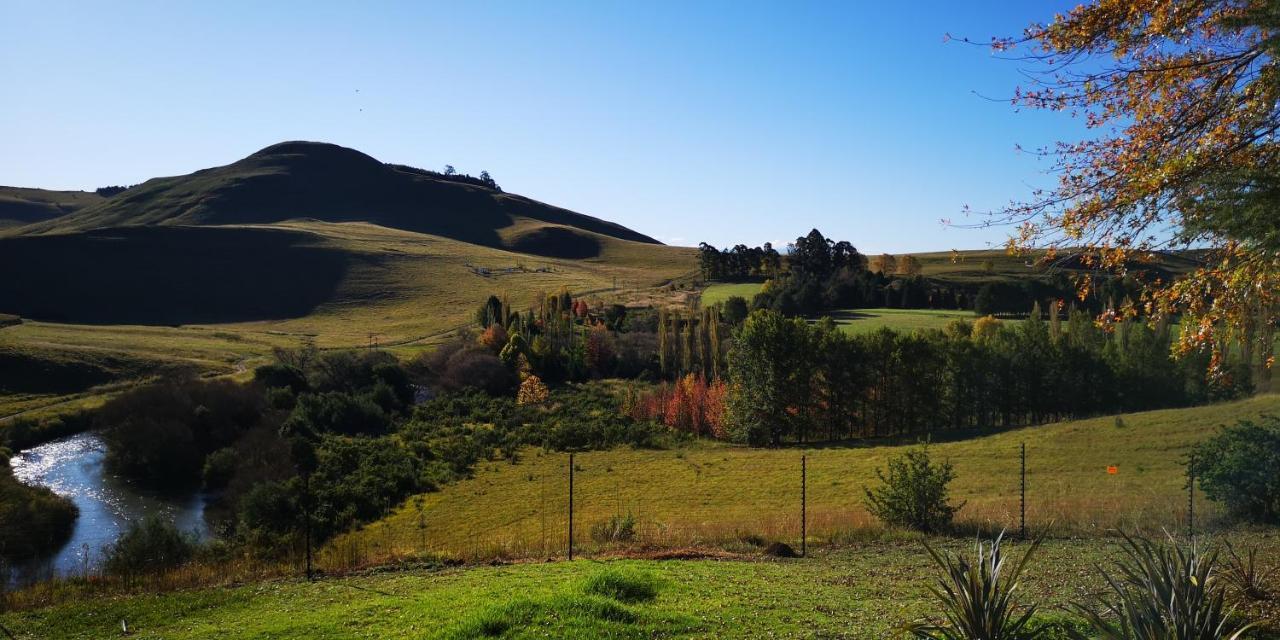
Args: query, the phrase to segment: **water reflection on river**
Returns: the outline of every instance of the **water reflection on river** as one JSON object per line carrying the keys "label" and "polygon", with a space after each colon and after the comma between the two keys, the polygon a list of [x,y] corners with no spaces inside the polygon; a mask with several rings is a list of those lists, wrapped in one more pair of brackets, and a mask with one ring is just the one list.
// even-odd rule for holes
{"label": "water reflection on river", "polygon": [[104,467],[105,445],[96,433],[82,433],[22,451],[14,456],[11,463],[16,479],[29,484],[45,486],[74,502],[80,510],[73,533],[67,544],[51,556],[16,567],[13,582],[22,584],[56,575],[70,575],[95,570],[101,563],[103,549],[115,541],[132,523],[154,513],[173,522],[180,530],[194,533],[203,540],[210,535],[203,518],[205,499],[201,494],[175,497],[148,492],[106,471]]}

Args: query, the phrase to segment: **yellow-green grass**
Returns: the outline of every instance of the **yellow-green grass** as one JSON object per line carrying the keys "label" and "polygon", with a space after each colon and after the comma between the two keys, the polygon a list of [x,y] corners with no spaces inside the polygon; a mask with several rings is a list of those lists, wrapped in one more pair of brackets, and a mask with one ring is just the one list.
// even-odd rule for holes
{"label": "yellow-green grass", "polygon": [[[623,302],[681,278],[688,278],[695,268],[695,249],[638,243],[582,232],[598,239],[601,250],[597,257],[576,260],[540,257],[364,223],[329,223],[303,221],[261,226],[299,231],[314,235],[319,246],[340,250],[355,258],[330,299],[303,317],[216,324],[170,326],[94,325],[29,321],[0,329],[0,346],[80,353],[98,352],[194,365],[209,374],[231,374],[267,361],[274,347],[295,347],[310,341],[322,348],[354,348],[376,343],[406,357],[439,342],[449,334],[472,323],[474,311],[491,293],[507,297],[516,309],[533,304],[538,295],[566,288],[576,294]],[[0,417],[43,407],[57,406],[86,392],[37,397],[0,394]]]}
{"label": "yellow-green grass", "polygon": [[975,317],[972,312],[960,310],[896,309],[883,308],[881,309],[856,309],[836,311],[830,314],[843,332],[854,334],[867,333],[885,327],[904,332],[925,329],[942,329],[955,320],[973,321]]}
{"label": "yellow-green grass", "polygon": [[744,298],[749,303],[762,289],[762,283],[716,283],[708,286],[701,292],[701,303],[704,307],[724,303],[728,298],[736,296]]}
{"label": "yellow-green grass", "polygon": [[[917,540],[814,551],[809,558],[791,560],[731,559],[577,561],[443,569],[411,569],[308,581],[293,579],[156,593],[65,599],[58,605],[0,614],[0,622],[22,640],[39,638],[92,639],[120,636],[122,619],[134,638],[179,640],[253,638],[327,640],[363,638],[414,639],[494,637],[511,638],[882,638],[896,636],[905,622],[942,613],[928,590],[937,578],[937,570]],[[1040,605],[1038,623],[1067,621],[1060,607],[1105,587],[1095,567],[1118,558],[1118,545],[1112,540],[1076,539],[1047,541],[1029,563],[1016,596],[1021,603]],[[656,597],[625,602],[590,592],[588,585],[606,575],[631,584],[656,584]],[[1236,546],[1259,545],[1263,562],[1280,561],[1280,537],[1263,534],[1232,534]],[[1278,616],[1275,602],[1241,602],[1240,614],[1263,623],[1274,634]],[[954,553],[973,554],[972,540],[932,540],[932,544]],[[1006,552],[1019,559],[1027,545],[1008,541]]]}
{"label": "yellow-green grass", "polygon": [[[635,544],[668,547],[733,544],[754,537],[799,542],[801,455],[808,457],[808,534],[814,544],[876,534],[880,527],[864,506],[864,487],[876,484],[876,470],[909,445],[760,449],[699,442],[676,450],[616,450],[575,455],[575,538],[584,549],[593,547],[591,527],[619,514],[634,514],[638,528]],[[1050,424],[932,445],[933,456],[955,464],[954,500],[963,504],[957,520],[971,527],[994,531],[1019,524],[1019,445],[1027,443],[1028,486],[1027,517],[1031,529],[1064,535],[1095,534],[1114,528],[1184,528],[1187,499],[1183,461],[1193,443],[1211,435],[1218,426],[1280,410],[1280,396],[1267,395],[1225,404]],[[372,558],[432,553],[464,558],[560,556],[567,541],[568,455],[528,449],[517,463],[493,462],[479,466],[474,478],[406,501],[385,519],[334,540],[321,556],[331,566],[353,566]],[[1215,508],[1201,499],[1196,515],[1206,524],[1219,515]]]}

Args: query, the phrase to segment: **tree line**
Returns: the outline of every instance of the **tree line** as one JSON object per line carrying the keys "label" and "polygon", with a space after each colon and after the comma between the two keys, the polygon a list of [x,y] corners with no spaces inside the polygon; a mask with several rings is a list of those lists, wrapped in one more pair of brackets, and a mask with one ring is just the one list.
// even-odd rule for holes
{"label": "tree line", "polygon": [[1128,321],[1104,332],[1084,310],[1071,311],[1065,320],[1056,312],[1043,319],[1037,309],[1028,320],[1008,324],[988,316],[971,323],[957,319],[947,329],[903,333],[887,329],[851,337],[826,320],[814,324],[767,310],[753,312],[738,333],[729,358],[724,430],[730,439],[755,445],[776,445],[782,442],[863,438],[975,428],[1028,425],[1101,414],[1180,406],[1239,396],[1251,390],[1248,367],[1236,365],[1228,376],[1208,380],[1204,375],[1208,355],[1173,359],[1169,327]]}

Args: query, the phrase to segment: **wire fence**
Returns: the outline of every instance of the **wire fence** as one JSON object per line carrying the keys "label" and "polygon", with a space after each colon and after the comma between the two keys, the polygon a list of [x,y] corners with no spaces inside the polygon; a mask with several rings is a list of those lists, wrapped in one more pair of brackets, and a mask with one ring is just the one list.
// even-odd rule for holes
{"label": "wire fence", "polygon": [[[869,448],[838,446],[797,449],[793,455],[776,451],[715,446],[667,451],[620,450],[571,454],[529,451],[516,463],[495,461],[449,491],[417,497],[380,522],[336,539],[323,550],[317,566],[337,570],[399,558],[432,557],[468,561],[549,559],[627,554],[673,554],[709,549],[755,553],[778,541],[801,553],[815,545],[841,544],[903,535],[882,525],[866,506],[865,489],[881,483],[876,471],[886,463]],[[1145,463],[1108,460],[1103,450],[1090,460],[1020,443],[978,455],[965,455],[964,443],[953,444],[952,457],[934,453],[935,462],[951,461],[957,476],[951,487],[951,502],[960,506],[953,525],[957,533],[1069,536],[1106,534],[1114,530],[1187,532],[1192,522],[1209,523],[1218,519],[1217,507],[1189,491],[1183,464],[1176,456],[1163,455]]]}

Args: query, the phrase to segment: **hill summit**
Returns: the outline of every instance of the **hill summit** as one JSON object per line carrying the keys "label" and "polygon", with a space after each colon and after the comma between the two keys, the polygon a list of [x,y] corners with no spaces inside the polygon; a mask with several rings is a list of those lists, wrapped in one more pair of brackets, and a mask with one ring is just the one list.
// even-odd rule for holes
{"label": "hill summit", "polygon": [[154,178],[104,200],[55,218],[30,224],[11,231],[15,235],[79,232],[111,227],[171,225],[262,225],[298,219],[313,219],[328,222],[367,222],[391,228],[446,237],[477,244],[557,257],[591,257],[595,234],[631,241],[658,244],[654,239],[617,224],[550,205],[461,178],[383,162],[354,149],[321,142],[291,141],[272,145],[230,164],[175,177]]}

